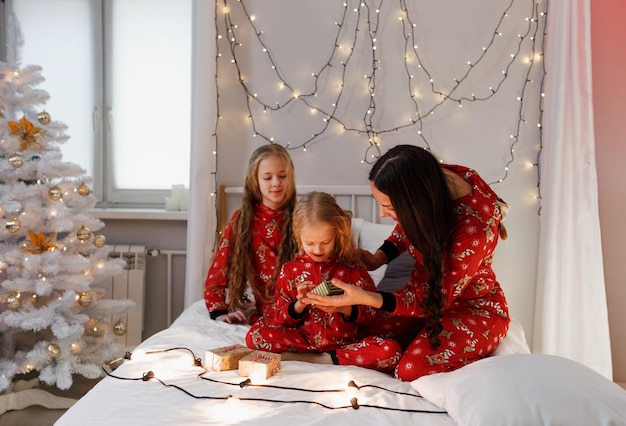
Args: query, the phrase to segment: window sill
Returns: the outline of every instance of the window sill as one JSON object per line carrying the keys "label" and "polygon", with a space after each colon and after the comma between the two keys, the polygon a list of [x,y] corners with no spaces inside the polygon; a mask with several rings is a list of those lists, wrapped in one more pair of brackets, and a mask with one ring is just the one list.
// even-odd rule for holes
{"label": "window sill", "polygon": [[188,216],[188,211],[167,211],[162,209],[118,208],[95,208],[90,211],[92,216],[101,219],[130,220],[167,220],[186,221]]}

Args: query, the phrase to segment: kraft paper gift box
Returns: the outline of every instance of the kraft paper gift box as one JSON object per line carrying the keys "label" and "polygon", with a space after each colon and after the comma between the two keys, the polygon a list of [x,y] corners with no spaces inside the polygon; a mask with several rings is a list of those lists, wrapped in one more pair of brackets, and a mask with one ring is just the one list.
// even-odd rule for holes
{"label": "kraft paper gift box", "polygon": [[216,371],[234,370],[238,368],[240,359],[253,352],[253,350],[239,344],[238,344],[212,349],[206,351],[205,366]]}
{"label": "kraft paper gift box", "polygon": [[254,351],[239,360],[239,375],[247,377],[257,377],[262,379],[266,379],[277,373],[280,369],[281,355],[279,354],[261,351]]}

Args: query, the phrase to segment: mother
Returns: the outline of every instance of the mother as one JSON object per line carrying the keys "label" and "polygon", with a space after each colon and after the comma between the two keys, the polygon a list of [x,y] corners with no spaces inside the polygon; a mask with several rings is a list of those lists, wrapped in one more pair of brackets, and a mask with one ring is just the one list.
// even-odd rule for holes
{"label": "mother", "polygon": [[375,253],[363,251],[362,259],[370,271],[390,261],[407,249],[415,261],[410,281],[395,293],[370,292],[333,278],[333,283],[345,291],[342,296],[320,296],[311,292],[305,302],[326,306],[368,305],[380,309],[380,318],[369,334],[383,334],[399,341],[406,348],[394,374],[398,379],[410,381],[427,374],[454,370],[488,355],[506,334],[510,320],[506,299],[492,269],[492,258],[500,235],[505,238],[505,231],[501,223],[505,204],[476,172],[463,166],[442,164],[428,151],[412,145],[399,145],[392,148],[375,162],[369,176],[372,194],[380,206],[380,217],[390,217],[397,223],[393,232]]}

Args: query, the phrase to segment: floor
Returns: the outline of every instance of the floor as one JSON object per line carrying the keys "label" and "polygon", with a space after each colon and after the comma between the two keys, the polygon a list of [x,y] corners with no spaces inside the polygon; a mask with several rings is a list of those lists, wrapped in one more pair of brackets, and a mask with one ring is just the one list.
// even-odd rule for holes
{"label": "floor", "polygon": [[[59,409],[50,409],[40,406],[31,406],[21,410],[8,411],[0,416],[0,426],[51,426],[64,414],[65,410]],[[69,390],[61,391],[55,388],[48,388],[42,385],[38,388],[48,391],[52,394],[68,398],[78,399],[95,385],[99,379],[93,380],[85,378],[79,375],[76,375],[72,386]]]}

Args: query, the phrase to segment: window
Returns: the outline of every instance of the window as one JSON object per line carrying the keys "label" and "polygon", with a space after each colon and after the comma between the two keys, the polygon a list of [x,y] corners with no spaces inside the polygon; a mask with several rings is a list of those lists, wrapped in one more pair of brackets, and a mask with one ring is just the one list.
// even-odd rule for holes
{"label": "window", "polygon": [[23,34],[22,65],[33,64],[42,66],[45,80],[39,87],[49,93],[50,99],[44,108],[53,118],[68,125],[69,141],[62,147],[63,159],[81,165],[94,180],[93,191],[102,206],[141,206],[162,207],[174,183],[189,186],[191,98],[191,0],[6,0],[6,10],[15,12]]}

